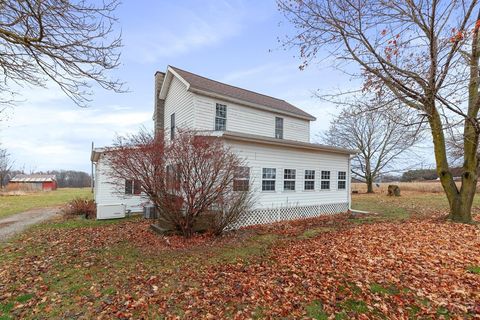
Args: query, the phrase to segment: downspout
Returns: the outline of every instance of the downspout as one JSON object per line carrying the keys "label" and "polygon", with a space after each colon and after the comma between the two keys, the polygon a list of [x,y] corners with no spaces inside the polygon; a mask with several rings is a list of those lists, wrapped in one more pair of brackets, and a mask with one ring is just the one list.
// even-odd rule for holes
{"label": "downspout", "polygon": [[[94,163],[92,159],[91,161],[91,192],[93,195],[94,191]],[[94,147],[94,143],[92,140],[91,148],[91,152],[93,153]]]}
{"label": "downspout", "polygon": [[351,204],[351,199],[352,195],[351,188],[351,180],[352,182],[351,175],[351,161],[352,157],[349,157],[348,162],[348,173],[349,177],[348,182],[348,211],[352,213],[368,214],[370,212],[358,210],[352,209]]}

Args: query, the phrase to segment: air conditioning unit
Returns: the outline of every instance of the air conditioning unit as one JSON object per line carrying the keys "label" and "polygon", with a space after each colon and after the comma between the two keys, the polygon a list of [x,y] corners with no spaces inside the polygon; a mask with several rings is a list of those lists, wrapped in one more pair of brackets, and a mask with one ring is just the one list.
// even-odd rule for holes
{"label": "air conditioning unit", "polygon": [[101,204],[97,205],[97,219],[99,220],[104,219],[108,219],[125,218],[126,214],[126,205],[124,204]]}
{"label": "air conditioning unit", "polygon": [[158,218],[157,213],[155,206],[151,205],[147,205],[149,206],[144,206],[143,210],[144,218],[149,219],[156,219]]}

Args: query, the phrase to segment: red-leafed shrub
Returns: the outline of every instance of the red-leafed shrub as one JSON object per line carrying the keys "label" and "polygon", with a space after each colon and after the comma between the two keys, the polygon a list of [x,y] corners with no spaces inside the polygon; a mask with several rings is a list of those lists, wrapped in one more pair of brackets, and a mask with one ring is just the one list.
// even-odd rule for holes
{"label": "red-leafed shrub", "polygon": [[145,131],[126,137],[121,137],[114,143],[114,147],[106,151],[109,167],[105,172],[119,196],[125,195],[125,185],[116,181],[136,180],[141,187],[141,196],[145,197],[155,206],[162,229],[169,225],[171,230],[182,233],[186,237],[191,237],[196,231],[205,231],[219,235],[224,231],[237,226],[253,205],[253,199],[250,186],[250,170],[246,161],[235,152],[219,138],[201,132],[177,130],[174,139],[165,144],[164,136]]}
{"label": "red-leafed shrub", "polygon": [[84,198],[75,198],[69,202],[64,206],[63,211],[65,215],[74,216],[80,216],[84,215],[88,219],[94,219],[96,216],[96,206],[94,201],[90,199]]}

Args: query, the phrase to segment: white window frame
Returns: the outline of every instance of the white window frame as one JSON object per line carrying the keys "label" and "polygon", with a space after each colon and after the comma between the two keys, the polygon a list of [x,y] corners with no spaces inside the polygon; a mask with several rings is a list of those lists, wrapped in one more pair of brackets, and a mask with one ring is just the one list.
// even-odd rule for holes
{"label": "white window frame", "polygon": [[[284,169],[283,184],[283,190],[289,192],[294,192],[296,189],[296,169]],[[293,189],[287,189],[285,188],[286,184],[286,182],[293,182]]]}
{"label": "white window frame", "polygon": [[[262,168],[262,192],[275,192],[276,190],[276,168]],[[269,182],[273,181],[273,190],[265,190],[264,187],[264,182],[266,182],[269,181]]]}
{"label": "white window frame", "polygon": [[[323,190],[331,190],[331,171],[327,170],[322,170],[321,172],[321,176],[320,189]],[[324,188],[324,182],[328,182],[328,188]]]}
{"label": "white window frame", "polygon": [[[278,139],[283,139],[284,137],[284,118],[280,117],[275,117],[275,138]],[[277,123],[281,123],[281,127],[277,126]]]}
{"label": "white window frame", "polygon": [[[314,191],[315,189],[315,177],[316,173],[315,170],[307,169],[308,170],[304,170],[304,191]],[[306,184],[307,182],[311,182],[313,183],[313,187],[312,189],[308,189],[306,188]],[[311,177],[311,173],[313,173],[313,177]],[[307,178],[307,172],[309,173]]]}
{"label": "white window frame", "polygon": [[[337,176],[338,180],[337,181],[337,189],[340,190],[346,190],[347,186],[347,175],[346,171],[338,171]],[[341,181],[343,183],[343,187],[341,189],[340,185]],[[341,172],[344,175],[342,179],[340,176]]]}
{"label": "white window frame", "polygon": [[[141,184],[139,180],[133,179],[126,179],[125,182],[125,195],[136,196],[140,195],[142,191],[141,190]],[[130,187],[127,186],[130,185]]]}
{"label": "white window frame", "polygon": [[[215,112],[215,121],[214,125],[215,127],[215,131],[226,131],[227,127],[227,105],[219,103],[216,103]],[[218,127],[217,126],[217,120],[222,121],[223,121],[223,125],[222,128]],[[224,108],[224,116],[219,115],[219,110],[220,108]]]}
{"label": "white window frame", "polygon": [[[241,166],[236,168],[235,169],[233,184],[233,191],[249,191],[250,187],[250,168],[245,166]],[[239,182],[240,180],[242,183],[241,185],[243,186],[245,181],[247,182],[246,187],[246,189],[241,188],[243,189],[238,190],[235,182]]]}
{"label": "white window frame", "polygon": [[172,140],[175,138],[175,134],[176,124],[175,126],[176,118],[175,113],[172,113],[170,117],[170,140]]}

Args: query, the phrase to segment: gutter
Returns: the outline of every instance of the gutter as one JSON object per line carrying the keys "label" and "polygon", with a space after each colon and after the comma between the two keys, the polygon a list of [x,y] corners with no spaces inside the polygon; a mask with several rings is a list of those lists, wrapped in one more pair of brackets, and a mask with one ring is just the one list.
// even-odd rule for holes
{"label": "gutter", "polygon": [[226,131],[220,136],[227,140],[231,140],[247,142],[254,142],[262,144],[272,145],[276,146],[310,150],[324,152],[351,155],[357,152],[354,150],[340,149],[340,148],[325,146],[317,144],[311,143],[307,143],[290,140],[269,138],[261,136],[248,135],[242,134],[238,134]]}

